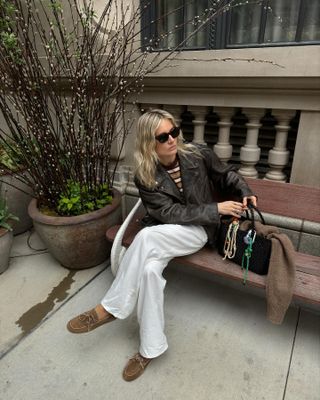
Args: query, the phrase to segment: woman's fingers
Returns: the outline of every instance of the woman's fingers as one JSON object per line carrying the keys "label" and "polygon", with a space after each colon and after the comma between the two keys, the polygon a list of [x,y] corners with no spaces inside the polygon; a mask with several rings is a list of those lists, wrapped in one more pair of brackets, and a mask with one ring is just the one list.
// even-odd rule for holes
{"label": "woman's fingers", "polygon": [[251,196],[250,198],[254,206],[257,207],[257,200],[256,196]]}
{"label": "woman's fingers", "polygon": [[242,203],[234,201],[227,201],[219,203],[218,204],[218,211],[220,215],[230,215],[236,217],[240,217],[245,210],[247,209],[248,201],[251,201],[254,206],[257,206],[257,200],[255,196],[246,196],[245,198],[244,196]]}
{"label": "woman's fingers", "polygon": [[234,205],[233,203],[231,211],[233,216],[238,217],[241,215],[244,210],[244,207],[242,203],[234,202]]}
{"label": "woman's fingers", "polygon": [[249,201],[251,201],[254,206],[257,207],[257,200],[256,196],[247,196],[243,198],[243,205],[246,209],[247,208],[248,202]]}
{"label": "woman's fingers", "polygon": [[221,215],[230,215],[235,217],[239,217],[242,213],[244,209],[244,207],[242,203],[231,201],[225,201],[227,202],[218,203],[218,210]]}

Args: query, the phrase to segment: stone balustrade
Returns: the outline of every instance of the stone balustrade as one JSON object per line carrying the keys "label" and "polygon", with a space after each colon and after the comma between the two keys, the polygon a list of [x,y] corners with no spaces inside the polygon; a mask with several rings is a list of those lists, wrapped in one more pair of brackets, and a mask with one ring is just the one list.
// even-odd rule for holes
{"label": "stone balustrade", "polygon": [[[290,153],[287,146],[288,133],[290,129],[290,122],[296,113],[294,110],[283,110],[277,109],[270,111],[276,122],[273,126],[271,133],[271,144],[267,150],[267,171],[262,175],[258,172],[257,165],[261,160],[261,149],[259,146],[259,142],[262,124],[261,121],[266,113],[266,109],[258,108],[243,108],[242,112],[246,117],[248,121],[245,125],[245,134],[241,136],[242,143],[240,150],[240,156],[238,156],[239,171],[244,177],[255,178],[262,178],[277,181],[287,182],[288,178],[284,171],[288,165]],[[170,112],[175,118],[178,125],[182,123],[182,115],[186,110],[192,114],[193,135],[192,142],[202,144],[206,143],[205,136],[207,122],[207,118],[210,108],[209,106],[197,106],[189,105],[187,106],[167,104],[155,104],[145,103],[140,105],[141,112],[154,108],[162,108]],[[218,115],[219,119],[217,123],[218,127],[218,137],[216,142],[213,146],[214,151],[222,161],[226,163],[235,158],[233,154],[233,146],[231,142],[230,137],[233,127],[233,118],[237,108],[231,107],[213,107],[214,113]]]}

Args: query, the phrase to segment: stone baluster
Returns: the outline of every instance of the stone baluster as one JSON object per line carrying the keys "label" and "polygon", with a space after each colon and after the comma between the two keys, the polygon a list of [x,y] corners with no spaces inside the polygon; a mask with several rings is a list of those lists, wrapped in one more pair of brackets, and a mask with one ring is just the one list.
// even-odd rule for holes
{"label": "stone baluster", "polygon": [[213,110],[219,115],[220,121],[218,122],[219,130],[218,142],[214,146],[214,152],[217,154],[221,161],[225,162],[225,163],[229,161],[232,155],[232,146],[230,143],[230,129],[232,125],[231,119],[234,112],[233,108],[221,107],[217,107]]}
{"label": "stone baluster", "polygon": [[204,137],[205,128],[206,122],[207,122],[205,118],[208,112],[208,107],[202,106],[188,106],[188,110],[193,114],[194,118],[192,122],[193,122],[194,128],[193,143],[205,144]]}
{"label": "stone baluster", "polygon": [[180,105],[164,105],[163,108],[167,111],[172,114],[175,120],[177,126],[180,126],[182,121],[181,116],[182,110],[182,106]]}
{"label": "stone baluster", "polygon": [[289,152],[286,147],[287,142],[288,132],[290,128],[289,124],[291,119],[294,115],[294,111],[290,110],[273,110],[272,114],[276,117],[278,123],[275,127],[276,131],[275,143],[273,148],[269,152],[268,158],[268,162],[270,166],[270,170],[266,173],[265,178],[266,179],[286,182],[286,176],[283,172],[283,168],[287,165],[289,158]]}
{"label": "stone baluster", "polygon": [[248,118],[248,123],[246,123],[247,130],[246,141],[245,145],[241,147],[240,154],[241,168],[240,166],[239,172],[242,176],[247,177],[254,178],[258,178],[258,173],[255,167],[260,158],[261,150],[257,145],[258,141],[259,129],[262,125],[260,122],[260,120],[264,114],[264,110],[260,109],[246,108],[242,111]]}

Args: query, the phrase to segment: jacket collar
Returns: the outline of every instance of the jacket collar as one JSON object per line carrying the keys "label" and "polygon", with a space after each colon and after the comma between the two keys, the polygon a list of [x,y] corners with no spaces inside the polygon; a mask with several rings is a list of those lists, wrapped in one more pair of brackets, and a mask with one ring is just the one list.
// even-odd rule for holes
{"label": "jacket collar", "polygon": [[177,198],[181,201],[181,194],[178,189],[176,185],[167,172],[163,166],[159,163],[157,165],[155,177],[157,186],[159,190]]}
{"label": "jacket collar", "polygon": [[198,164],[195,160],[195,158],[192,153],[190,155],[190,153],[186,155],[184,154],[179,154],[179,156],[180,168],[184,170],[183,171],[195,169],[195,168],[197,169],[198,168]]}
{"label": "jacket collar", "polygon": [[[160,190],[181,200],[183,199],[183,196],[172,179],[171,179],[169,175],[163,166],[158,162],[156,170],[156,178],[157,186]],[[199,167],[194,161],[194,158],[191,154],[187,155],[182,154],[178,154],[183,187],[184,193],[186,192],[186,183],[184,179],[186,173],[187,175],[188,171]]]}

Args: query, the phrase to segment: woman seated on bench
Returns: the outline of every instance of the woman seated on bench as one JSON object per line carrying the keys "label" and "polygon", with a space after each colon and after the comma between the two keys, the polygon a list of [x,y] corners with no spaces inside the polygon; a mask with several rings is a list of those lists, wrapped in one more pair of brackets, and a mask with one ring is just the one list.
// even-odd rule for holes
{"label": "woman seated on bench", "polygon": [[[114,281],[101,303],[94,308],[72,319],[66,326],[71,333],[82,333],[87,332],[115,319],[125,319],[130,315],[137,303],[137,314],[140,327],[140,350],[128,362],[123,371],[123,379],[130,381],[140,376],[152,359],[159,356],[167,350],[168,346],[164,330],[163,295],[166,282],[161,273],[171,259],[197,252],[206,244],[214,246],[221,215],[239,217],[246,208],[249,198],[256,206],[256,198],[240,175],[235,172],[233,167],[222,164],[208,146],[185,144],[180,128],[176,126],[173,116],[164,110],[151,110],[142,115],[138,122],[135,154],[136,166],[135,182],[148,215],[143,220],[146,227],[139,232],[124,256]],[[225,194],[235,195],[241,201],[227,201],[216,203],[212,199],[213,190]]]}

